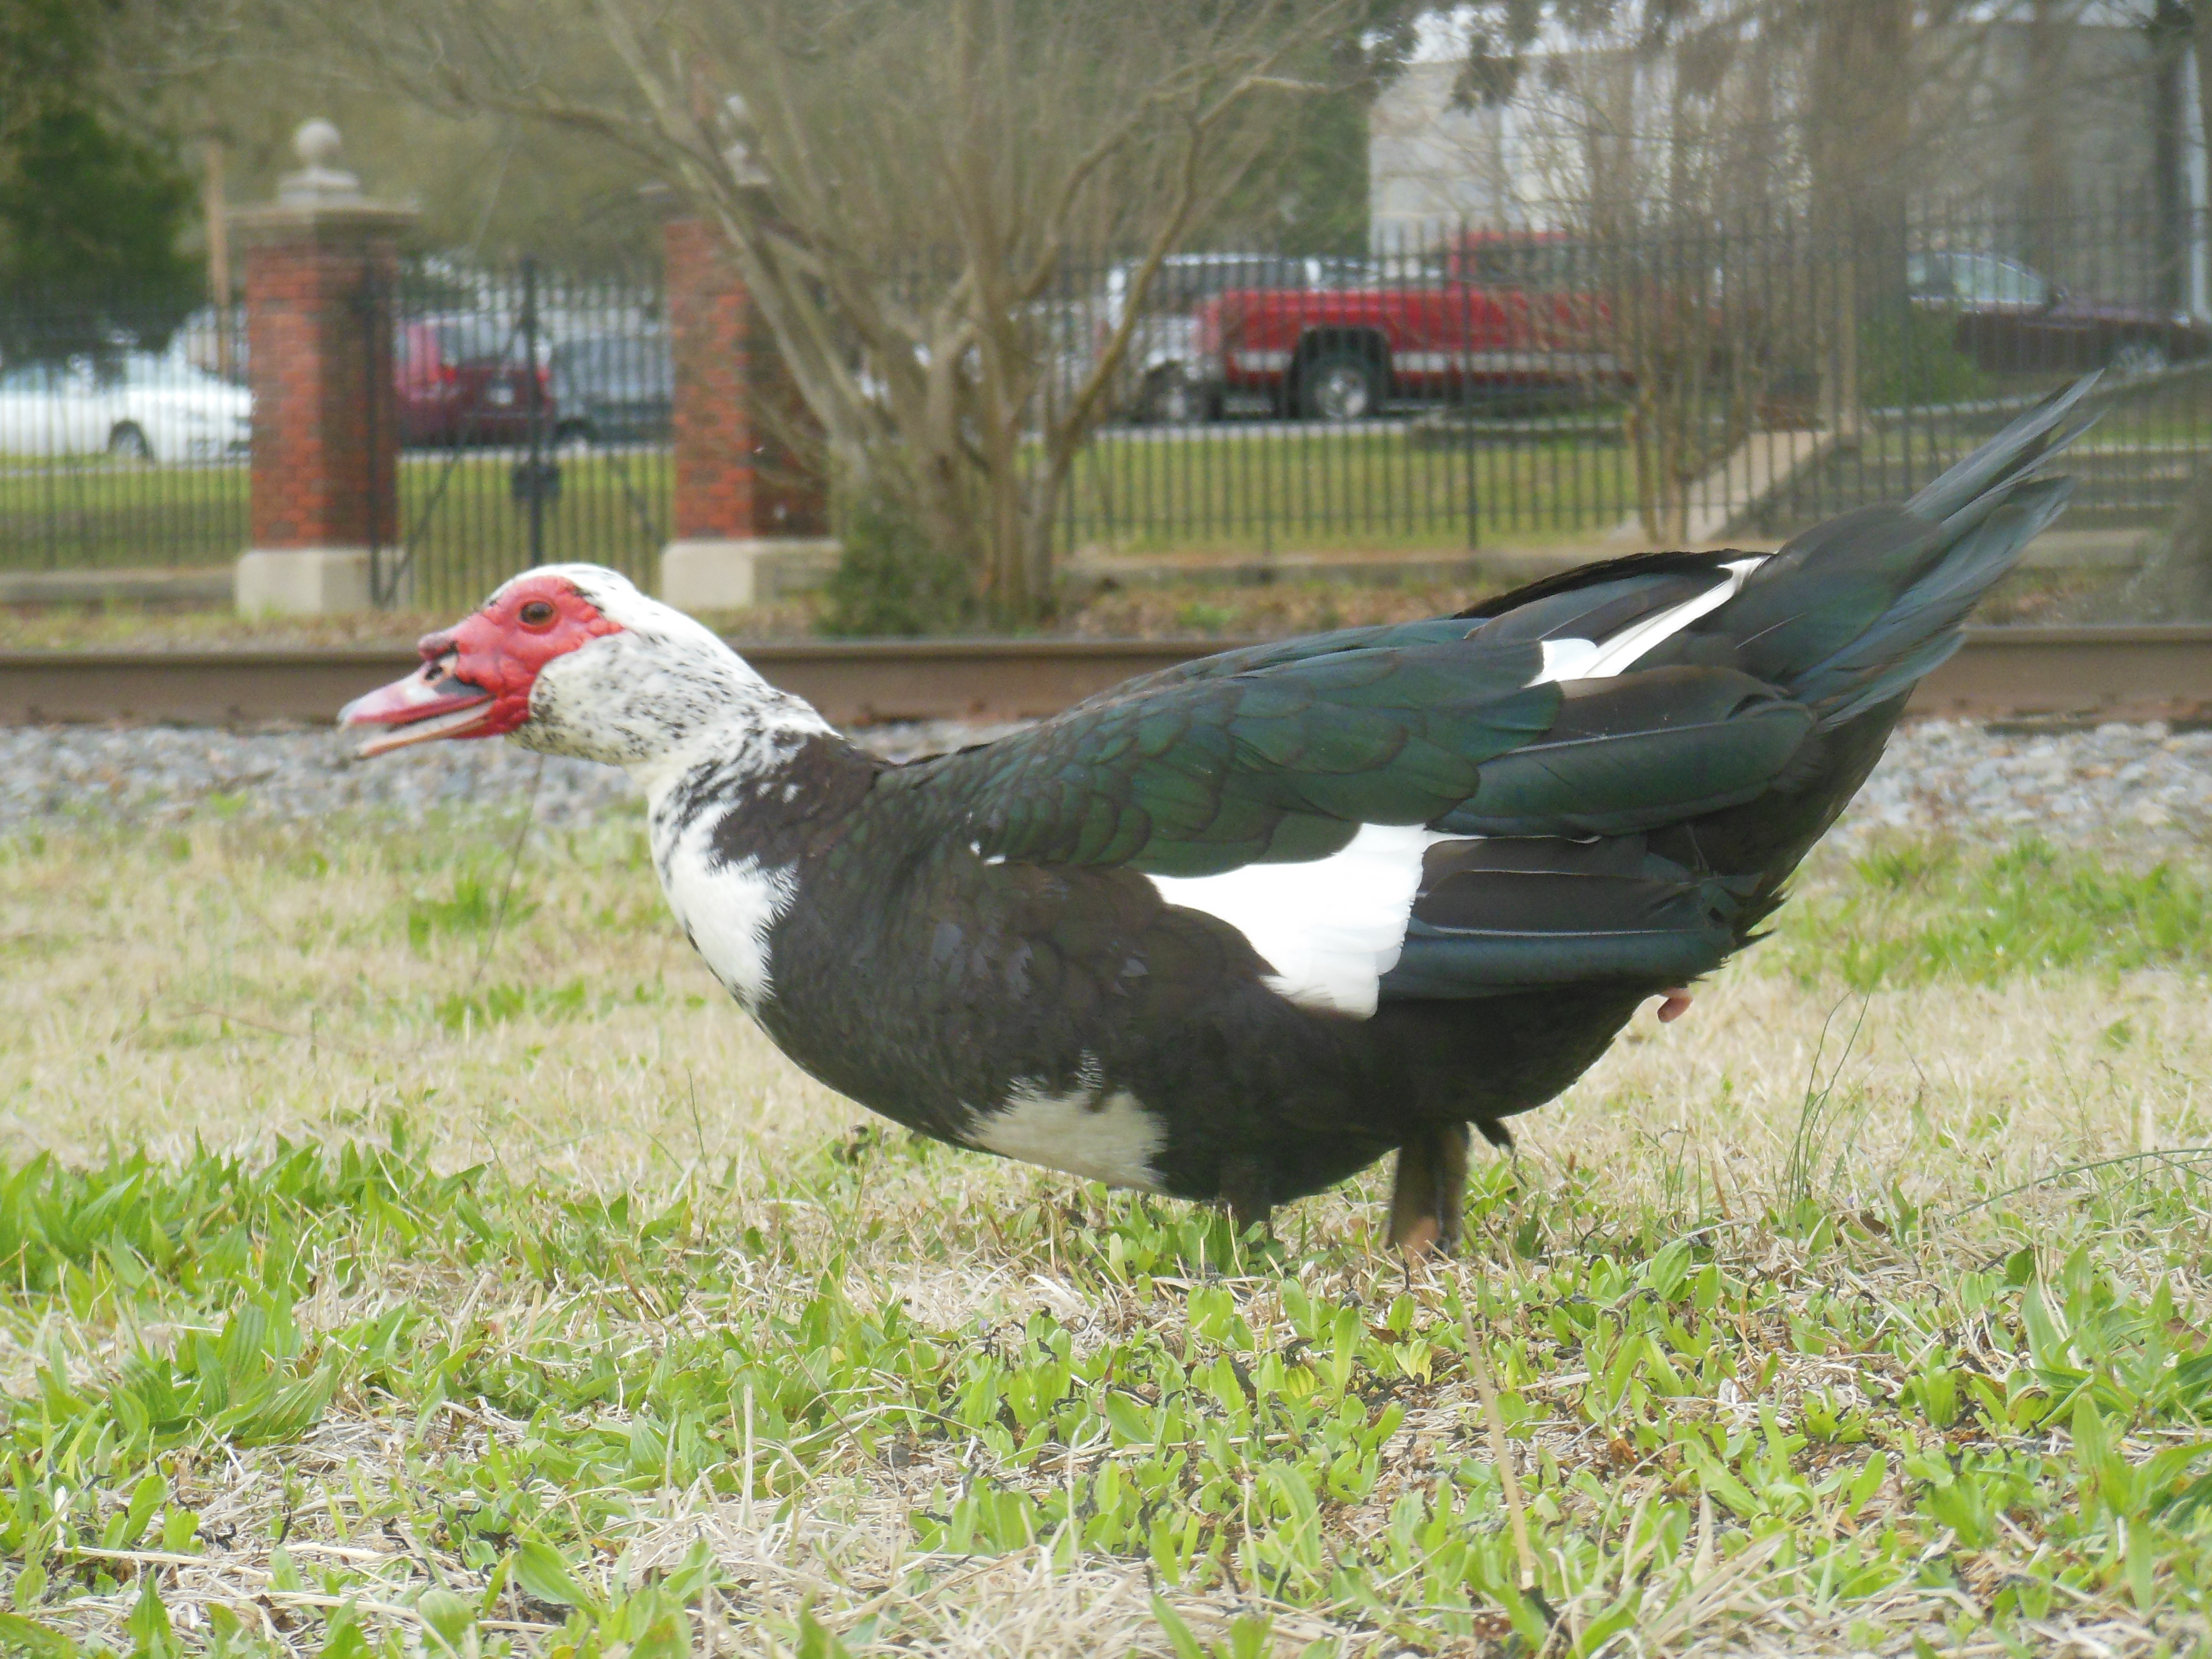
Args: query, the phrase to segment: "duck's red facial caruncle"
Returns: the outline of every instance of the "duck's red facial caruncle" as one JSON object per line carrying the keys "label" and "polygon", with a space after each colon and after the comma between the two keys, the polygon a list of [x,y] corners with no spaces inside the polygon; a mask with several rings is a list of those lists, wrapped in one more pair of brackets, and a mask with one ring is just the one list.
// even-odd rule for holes
{"label": "duck's red facial caruncle", "polygon": [[417,645],[423,662],[420,670],[349,703],[338,717],[341,726],[383,726],[392,729],[362,747],[364,758],[417,742],[442,738],[491,737],[514,732],[528,719],[531,690],[545,663],[621,628],[567,579],[545,574],[520,577],[503,586],[482,609],[453,628],[425,636]]}

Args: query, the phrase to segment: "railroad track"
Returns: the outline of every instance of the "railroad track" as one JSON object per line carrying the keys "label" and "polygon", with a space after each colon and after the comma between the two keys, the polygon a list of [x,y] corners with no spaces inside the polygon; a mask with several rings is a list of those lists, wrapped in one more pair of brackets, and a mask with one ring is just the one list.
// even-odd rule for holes
{"label": "railroad track", "polygon": [[[770,681],[805,697],[840,725],[940,719],[994,720],[1045,716],[1120,681],[1244,642],[1237,641],[981,641],[738,642],[748,659]],[[416,660],[410,651],[386,647],[317,650],[0,652],[0,724],[121,723],[239,726],[327,722],[349,698],[405,672]],[[1921,684],[1911,714],[1978,719],[2212,720],[2212,625],[1969,629],[1961,651]]]}

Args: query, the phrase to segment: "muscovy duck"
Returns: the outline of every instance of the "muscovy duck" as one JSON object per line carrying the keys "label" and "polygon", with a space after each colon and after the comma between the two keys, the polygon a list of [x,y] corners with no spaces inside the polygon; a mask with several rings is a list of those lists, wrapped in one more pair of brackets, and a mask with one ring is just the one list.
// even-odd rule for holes
{"label": "muscovy duck", "polygon": [[2070,486],[2040,468],[2081,430],[2084,381],[2033,410],[1905,503],[1847,513],[1769,554],[1668,552],[1620,558],[1540,580],[1445,619],[1346,629],[1222,653],[1122,684],[1015,736],[911,765],[886,764],[847,743],[806,703],[770,686],[706,627],[595,566],[542,567],[509,580],[467,620],[421,641],[422,669],[348,707],[345,725],[386,727],[363,755],[428,739],[510,735],[526,747],[623,766],[644,790],[656,871],[677,921],[722,984],[794,1061],[836,1090],[929,1136],[1123,1186],[1224,1202],[1243,1224],[1398,1152],[1389,1237],[1410,1253],[1455,1242],[1472,1127],[1508,1145],[1507,1119],[1548,1101],[1589,1067],[1648,998],[1677,1012],[1686,986],[1754,938],[1788,876],[1864,781],[1915,682],[1955,648],[1963,617],[2060,508]]}

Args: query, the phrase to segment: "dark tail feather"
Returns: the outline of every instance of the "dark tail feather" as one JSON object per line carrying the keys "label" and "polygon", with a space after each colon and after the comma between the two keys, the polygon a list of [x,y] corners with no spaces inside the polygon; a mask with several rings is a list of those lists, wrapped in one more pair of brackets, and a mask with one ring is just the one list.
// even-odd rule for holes
{"label": "dark tail feather", "polygon": [[1793,540],[1754,574],[1740,596],[1715,617],[1740,640],[1742,665],[1813,708],[1828,727],[1903,692],[1957,648],[1959,628],[1975,604],[2013,567],[2027,543],[2055,518],[2072,490],[2069,481],[2039,477],[2043,468],[2088,427],[2079,407],[2098,379],[2091,374],[2041,402],[1918,492],[1904,507],[1870,508],[1830,521]]}
{"label": "dark tail feather", "polygon": [[1814,708],[1823,726],[1832,726],[1904,690],[1951,655],[1960,643],[1960,628],[1974,605],[2015,563],[2025,546],[2057,517],[2075,489],[2071,478],[2038,478],[2010,489],[2009,496],[1957,540],[1923,577],[1908,588],[1850,645],[1799,675],[1790,687],[1794,696]]}
{"label": "dark tail feather", "polygon": [[1963,514],[1974,514],[1973,522],[2002,501],[2004,486],[2033,476],[2045,462],[2070,445],[2096,418],[2094,414],[2075,418],[2075,410],[2101,377],[2094,372],[2045,398],[1919,491],[1905,503],[1905,511],[1954,535],[1954,520]]}

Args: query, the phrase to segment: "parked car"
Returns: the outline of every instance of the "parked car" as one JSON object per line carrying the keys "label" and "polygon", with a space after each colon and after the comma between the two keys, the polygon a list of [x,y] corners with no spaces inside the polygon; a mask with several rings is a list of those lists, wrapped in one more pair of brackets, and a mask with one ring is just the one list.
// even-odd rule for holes
{"label": "parked car", "polygon": [[549,386],[559,411],[556,434],[564,441],[599,443],[653,441],[667,439],[671,429],[674,382],[672,357],[667,337],[658,333],[584,337],[565,340],[553,348],[549,359]]}
{"label": "parked car", "polygon": [[194,366],[178,353],[130,352],[103,362],[79,358],[66,363],[24,362],[0,370],[0,455],[40,457],[106,453],[140,462],[210,461],[245,458],[251,451],[251,392]]}
{"label": "parked car", "polygon": [[2186,313],[2106,303],[2079,296],[2024,264],[1987,252],[1932,251],[1908,256],[1906,277],[1911,302],[1924,310],[1955,313],[1954,345],[1987,373],[2079,371],[2104,367],[2134,374],[2154,373],[2212,350],[2212,326]]}
{"label": "parked car", "polygon": [[[1358,280],[1367,270],[1364,263],[1335,258],[1225,252],[1170,255],[1156,272],[1133,331],[1115,404],[1115,412],[1148,422],[1182,422],[1212,418],[1222,413],[1222,388],[1208,377],[1198,355],[1195,311],[1222,293],[1239,289],[1306,291]],[[1137,264],[1124,261],[1109,268],[1091,305],[1094,331],[1093,352],[1102,349],[1125,313]]]}
{"label": "parked car", "polygon": [[526,441],[534,416],[548,436],[558,430],[558,408],[544,366],[525,362],[520,334],[513,325],[495,316],[465,315],[407,322],[396,331],[394,368],[399,432],[403,445],[453,447],[484,443],[513,444]]}
{"label": "parked car", "polygon": [[1579,245],[1553,233],[1477,232],[1462,238],[1438,259],[1404,270],[1382,270],[1375,281],[1351,287],[1227,289],[1204,302],[1195,314],[1191,349],[1208,397],[1258,396],[1287,416],[1347,422],[1380,415],[1391,402],[1436,402],[1504,390],[1526,391],[1619,383],[1622,370],[1604,346],[1608,308],[1589,285]]}

